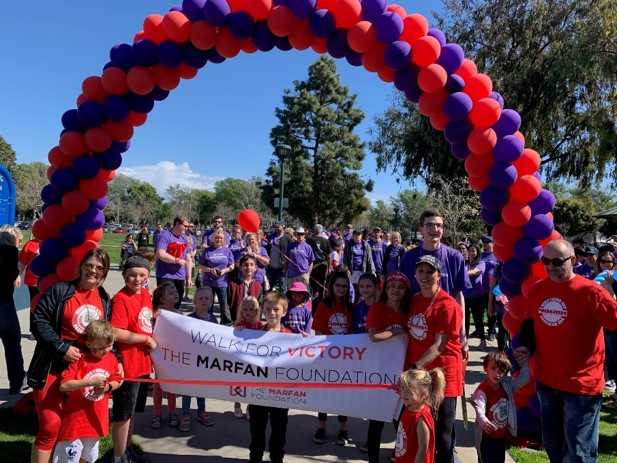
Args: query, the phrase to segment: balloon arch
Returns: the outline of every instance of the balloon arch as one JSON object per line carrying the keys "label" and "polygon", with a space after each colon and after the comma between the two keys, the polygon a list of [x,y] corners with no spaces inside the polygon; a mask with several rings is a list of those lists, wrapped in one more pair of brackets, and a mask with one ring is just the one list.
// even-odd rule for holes
{"label": "balloon arch", "polygon": [[[551,212],[556,198],[542,187],[539,174],[540,158],[537,152],[525,147],[525,138],[518,130],[522,121],[516,111],[504,108],[504,100],[493,88],[489,76],[478,74],[476,66],[456,43],[448,43],[441,30],[429,28],[427,20],[420,14],[408,14],[400,5],[388,5],[384,0],[187,0],[164,15],[153,14],[144,19],[143,30],[137,33],[132,44],[119,44],[110,49],[110,59],[99,76],[85,78],[76,106],[63,114],[59,143],[49,151],[48,185],[42,189],[43,217],[33,225],[33,234],[43,241],[40,255],[32,264],[32,271],[39,276],[42,292],[56,281],[74,279],[80,258],[100,242],[109,182],[122,162],[122,154],[128,150],[135,126],[144,124],[156,101],[162,101],[184,79],[191,79],[207,63],[220,63],[239,54],[273,50],[311,49],[320,54],[326,53],[377,74],[382,81],[394,83],[448,141],[453,155],[464,162],[470,187],[480,192],[481,216],[493,229],[496,257],[504,263],[501,291],[511,298],[511,308],[519,307],[532,283],[547,275],[539,260],[544,244],[559,235],[554,229]],[[504,316],[504,324],[515,333],[523,316],[515,310],[516,317]]]}

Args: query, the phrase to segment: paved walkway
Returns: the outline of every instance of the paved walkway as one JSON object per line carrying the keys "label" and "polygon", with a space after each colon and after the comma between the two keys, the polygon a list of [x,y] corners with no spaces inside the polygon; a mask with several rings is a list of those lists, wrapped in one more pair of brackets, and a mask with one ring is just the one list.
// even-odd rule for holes
{"label": "paved walkway", "polygon": [[[151,430],[152,402],[149,397],[147,411],[138,416],[135,428],[135,437],[155,463],[196,463],[206,457],[212,463],[231,463],[248,460],[249,426],[247,421],[234,418],[233,403],[211,399],[206,399],[206,408],[215,420],[215,426],[206,427],[193,420],[191,431],[186,433],[167,426],[165,413],[162,429]],[[357,449],[365,440],[369,422],[361,419],[350,418],[348,424],[350,443],[344,447],[336,445],[336,418],[332,416],[328,420],[326,442],[321,445],[313,444],[312,438],[316,425],[316,414],[303,411],[291,410],[288,428],[285,462],[290,463],[331,462],[344,461],[349,463],[366,462],[368,457]],[[470,422],[467,431],[463,425],[462,410],[460,404],[457,410],[457,455],[461,462],[476,463],[477,459],[473,443],[473,428],[474,412],[471,406],[467,405]],[[28,293],[26,287],[16,290],[15,299],[22,330],[22,346],[26,367],[34,350],[35,342],[28,340],[28,309]],[[478,383],[483,380],[482,361],[483,352],[477,349],[478,339],[471,339],[471,350],[466,379],[466,394],[469,398]],[[0,407],[11,406],[19,396],[8,395],[8,383],[5,362],[0,362]],[[386,425],[382,437],[381,462],[386,463],[394,445],[395,435],[393,426]],[[119,271],[111,270],[104,286],[110,294],[114,294],[124,285]],[[0,345],[0,356],[4,357],[4,350]],[[196,405],[193,399],[192,408],[194,415]],[[513,463],[508,455],[505,462]]]}

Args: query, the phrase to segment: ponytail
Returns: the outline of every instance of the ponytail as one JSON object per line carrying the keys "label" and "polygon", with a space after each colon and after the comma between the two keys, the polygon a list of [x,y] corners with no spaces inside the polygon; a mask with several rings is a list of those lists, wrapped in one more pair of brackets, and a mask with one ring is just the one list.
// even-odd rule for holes
{"label": "ponytail", "polygon": [[431,379],[431,386],[429,390],[429,394],[433,409],[436,409],[439,407],[444,398],[445,381],[445,377],[443,372],[440,368],[436,368],[427,372],[427,376],[428,374]]}

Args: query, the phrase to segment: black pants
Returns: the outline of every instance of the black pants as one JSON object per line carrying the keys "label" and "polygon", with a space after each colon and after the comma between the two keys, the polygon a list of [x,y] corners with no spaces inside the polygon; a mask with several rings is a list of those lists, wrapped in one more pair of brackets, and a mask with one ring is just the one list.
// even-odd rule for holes
{"label": "black pants", "polygon": [[[323,422],[327,421],[327,413],[323,413],[319,412],[318,415],[318,420]],[[346,423],[347,421],[347,416],[344,416],[338,415],[338,419],[337,417],[339,423]]]}
{"label": "black pants", "polygon": [[485,434],[483,434],[480,447],[480,463],[505,463],[506,443],[506,438],[493,438],[489,437]]}
{"label": "black pants", "polygon": [[178,302],[173,306],[177,309],[180,309],[181,302],[184,295],[185,283],[185,279],[176,279],[161,277],[156,277],[157,286],[159,286],[165,282],[171,282],[175,286],[177,290],[179,295]]}
{"label": "black pants", "polygon": [[[465,297],[465,302],[466,312],[470,311],[474,321],[475,329],[479,336],[481,341],[486,341],[483,319],[485,307],[483,301],[483,297],[475,297],[471,298]],[[469,308],[467,311],[467,306]],[[470,322],[466,322],[467,324]]]}
{"label": "black pants", "polygon": [[506,347],[506,337],[507,331],[504,327],[502,321],[504,313],[496,312],[497,329],[497,343],[499,351],[504,351]]}
{"label": "black pants", "polygon": [[288,409],[261,406],[250,404],[249,407],[251,441],[249,447],[251,463],[261,463],[266,446],[266,428],[269,418],[270,420],[271,433],[268,445],[270,460],[273,463],[282,463],[285,453],[284,448],[286,441],[286,433],[288,418]]}
{"label": "black pants", "polygon": [[327,272],[328,268],[327,261],[324,261],[319,263],[315,263],[312,271],[310,275],[310,284],[312,291],[313,296],[319,301],[323,299],[325,295],[326,283]]}
{"label": "black pants", "polygon": [[[488,327],[487,332],[489,335],[492,334],[496,334],[496,329],[495,327],[497,322],[497,318],[496,315],[490,316],[489,314],[488,318],[487,329]],[[488,311],[488,293],[484,293],[483,297],[484,301],[484,305]]]}
{"label": "black pants", "polygon": [[445,397],[438,410],[437,419],[435,423],[435,463],[454,463],[455,421],[457,397]]}

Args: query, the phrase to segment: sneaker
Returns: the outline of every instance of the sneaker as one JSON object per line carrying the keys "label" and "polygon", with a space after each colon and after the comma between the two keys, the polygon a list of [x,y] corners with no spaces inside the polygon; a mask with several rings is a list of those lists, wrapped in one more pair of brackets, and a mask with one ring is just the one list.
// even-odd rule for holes
{"label": "sneaker", "polygon": [[368,442],[365,441],[358,449],[363,453],[368,453]]}
{"label": "sneaker", "polygon": [[137,451],[132,445],[128,447],[124,458],[126,458],[126,463],[152,463],[152,460],[142,453]]}
{"label": "sneaker", "polygon": [[349,440],[347,432],[345,429],[339,429],[336,442],[338,446],[343,446],[347,445]]}
{"label": "sneaker", "polygon": [[234,417],[240,419],[244,416],[241,406],[236,406],[234,409]]}
{"label": "sneaker", "polygon": [[184,415],[181,420],[179,426],[179,430],[183,432],[189,432],[191,429],[191,420],[189,415]]}
{"label": "sneaker", "polygon": [[206,426],[212,426],[214,425],[214,421],[212,417],[207,413],[204,411],[200,411],[199,413],[198,411],[197,421],[201,423]]}
{"label": "sneaker", "polygon": [[154,429],[158,429],[162,427],[162,420],[160,415],[155,415],[152,420],[151,423],[151,428]]}
{"label": "sneaker", "polygon": [[607,381],[604,387],[604,391],[606,392],[615,393],[617,388],[616,386],[616,382],[614,380],[611,380]]}
{"label": "sneaker", "polygon": [[480,341],[478,349],[483,351],[486,350],[487,346],[487,344],[485,340],[481,340],[483,341]]}
{"label": "sneaker", "polygon": [[495,339],[496,339],[494,334],[493,333],[489,333],[487,339],[489,341],[495,341]]}
{"label": "sneaker", "polygon": [[183,302],[191,302],[191,300],[190,296],[186,295],[188,296],[186,296],[183,298]]}
{"label": "sneaker", "polygon": [[15,388],[10,388],[9,390],[9,394],[14,395],[18,394],[28,389],[29,389],[29,385],[27,383],[27,376],[24,376],[22,383],[19,387]]}
{"label": "sneaker", "polygon": [[470,338],[478,338],[479,336],[479,332],[476,330],[474,331],[467,336]]}
{"label": "sneaker", "polygon": [[180,422],[179,417],[175,412],[173,412],[169,414],[168,423],[170,427],[178,427]]}
{"label": "sneaker", "polygon": [[323,444],[325,440],[326,430],[325,428],[318,428],[315,433],[314,437],[313,438],[313,442],[317,444]]}

